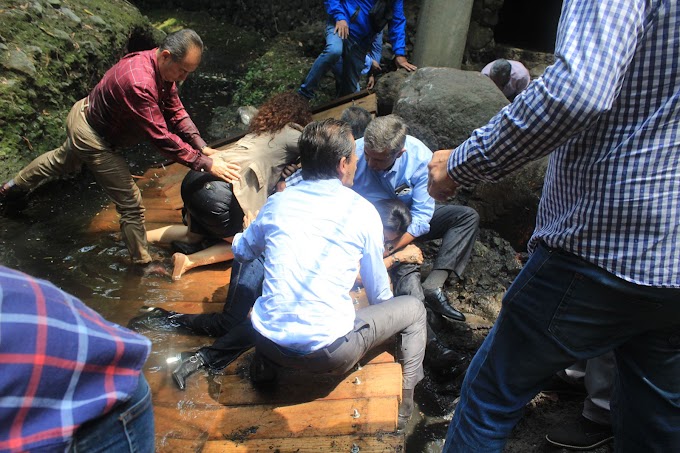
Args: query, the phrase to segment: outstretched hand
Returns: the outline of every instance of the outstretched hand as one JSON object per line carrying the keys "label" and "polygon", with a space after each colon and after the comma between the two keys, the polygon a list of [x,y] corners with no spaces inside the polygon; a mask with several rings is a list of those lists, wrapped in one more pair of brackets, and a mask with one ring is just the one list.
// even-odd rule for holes
{"label": "outstretched hand", "polygon": [[435,200],[444,201],[455,194],[459,185],[448,176],[448,160],[453,150],[439,150],[434,153],[431,161],[428,165],[428,192]]}
{"label": "outstretched hand", "polygon": [[416,70],[418,66],[412,65],[414,64],[409,63],[406,57],[399,55],[401,56],[396,56],[395,61],[397,68],[404,68],[406,71],[411,72]]}
{"label": "outstretched hand", "polygon": [[234,163],[228,162],[218,157],[213,157],[212,167],[210,171],[212,175],[224,180],[225,181],[231,183],[240,180],[240,171],[241,169],[239,165]]}

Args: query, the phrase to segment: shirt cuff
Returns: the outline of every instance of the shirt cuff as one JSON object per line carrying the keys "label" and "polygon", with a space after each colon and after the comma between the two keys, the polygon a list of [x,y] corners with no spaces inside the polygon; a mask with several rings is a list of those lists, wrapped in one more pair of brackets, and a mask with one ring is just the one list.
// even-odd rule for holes
{"label": "shirt cuff", "polygon": [[426,234],[430,231],[430,227],[429,223],[424,223],[412,222],[410,226],[407,228],[407,232],[416,238],[422,236]]}
{"label": "shirt cuff", "polygon": [[199,154],[197,159],[189,165],[194,171],[208,172],[211,170],[213,161],[211,158],[202,154]]}

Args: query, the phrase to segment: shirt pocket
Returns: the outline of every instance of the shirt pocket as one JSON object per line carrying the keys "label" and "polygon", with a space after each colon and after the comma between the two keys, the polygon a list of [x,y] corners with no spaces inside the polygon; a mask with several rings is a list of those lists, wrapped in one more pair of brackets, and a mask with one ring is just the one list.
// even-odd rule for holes
{"label": "shirt pocket", "polygon": [[244,182],[247,187],[254,189],[259,192],[262,188],[266,187],[267,183],[264,172],[260,166],[257,162],[252,162],[249,166],[244,176]]}

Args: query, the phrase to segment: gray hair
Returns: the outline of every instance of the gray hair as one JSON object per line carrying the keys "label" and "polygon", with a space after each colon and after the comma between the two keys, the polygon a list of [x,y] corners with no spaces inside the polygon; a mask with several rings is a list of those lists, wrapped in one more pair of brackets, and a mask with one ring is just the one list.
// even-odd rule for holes
{"label": "gray hair", "polygon": [[490,69],[489,76],[494,82],[498,86],[502,88],[510,81],[512,67],[510,62],[505,59],[499,59],[494,62]]}
{"label": "gray hair", "polygon": [[159,48],[160,51],[166,50],[170,52],[173,61],[182,61],[185,57],[190,48],[196,47],[203,51],[203,42],[197,33],[191,29],[183,29],[166,36]]}
{"label": "gray hair", "polygon": [[402,150],[405,144],[407,132],[407,126],[404,120],[397,115],[391,114],[386,116],[374,118],[367,127],[364,136],[364,148],[376,153],[388,152],[393,155]]}

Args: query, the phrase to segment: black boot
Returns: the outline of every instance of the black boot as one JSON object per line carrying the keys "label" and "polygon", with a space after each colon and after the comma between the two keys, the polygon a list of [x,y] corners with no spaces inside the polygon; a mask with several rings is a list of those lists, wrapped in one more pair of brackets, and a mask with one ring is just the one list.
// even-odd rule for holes
{"label": "black boot", "polygon": [[172,372],[173,379],[180,390],[185,390],[186,386],[186,379],[206,365],[200,354],[196,353],[181,361],[180,365]]}
{"label": "black boot", "polygon": [[163,309],[159,307],[142,306],[140,310],[143,314],[133,318],[129,322],[127,327],[132,330],[138,331],[143,330],[170,331],[176,331],[184,333],[192,332],[189,326],[181,321],[187,316],[183,314]]}
{"label": "black boot", "polygon": [[456,352],[448,348],[437,340],[433,340],[429,340],[426,347],[425,364],[429,367],[436,370],[451,370],[453,377],[456,377],[466,370],[469,363],[467,356],[457,354]]}
{"label": "black boot", "polygon": [[11,180],[1,185],[0,186],[0,214],[15,214],[20,212],[27,206],[26,196],[28,192],[15,185],[13,180]]}
{"label": "black boot", "polygon": [[432,311],[452,320],[464,322],[466,317],[462,313],[451,306],[442,288],[438,288],[435,290],[425,290],[425,305],[432,310]]}
{"label": "black boot", "polygon": [[414,401],[413,397],[414,393],[414,389],[402,389],[402,400],[399,406],[398,415],[398,420],[397,431],[403,431],[411,417],[414,410]]}

